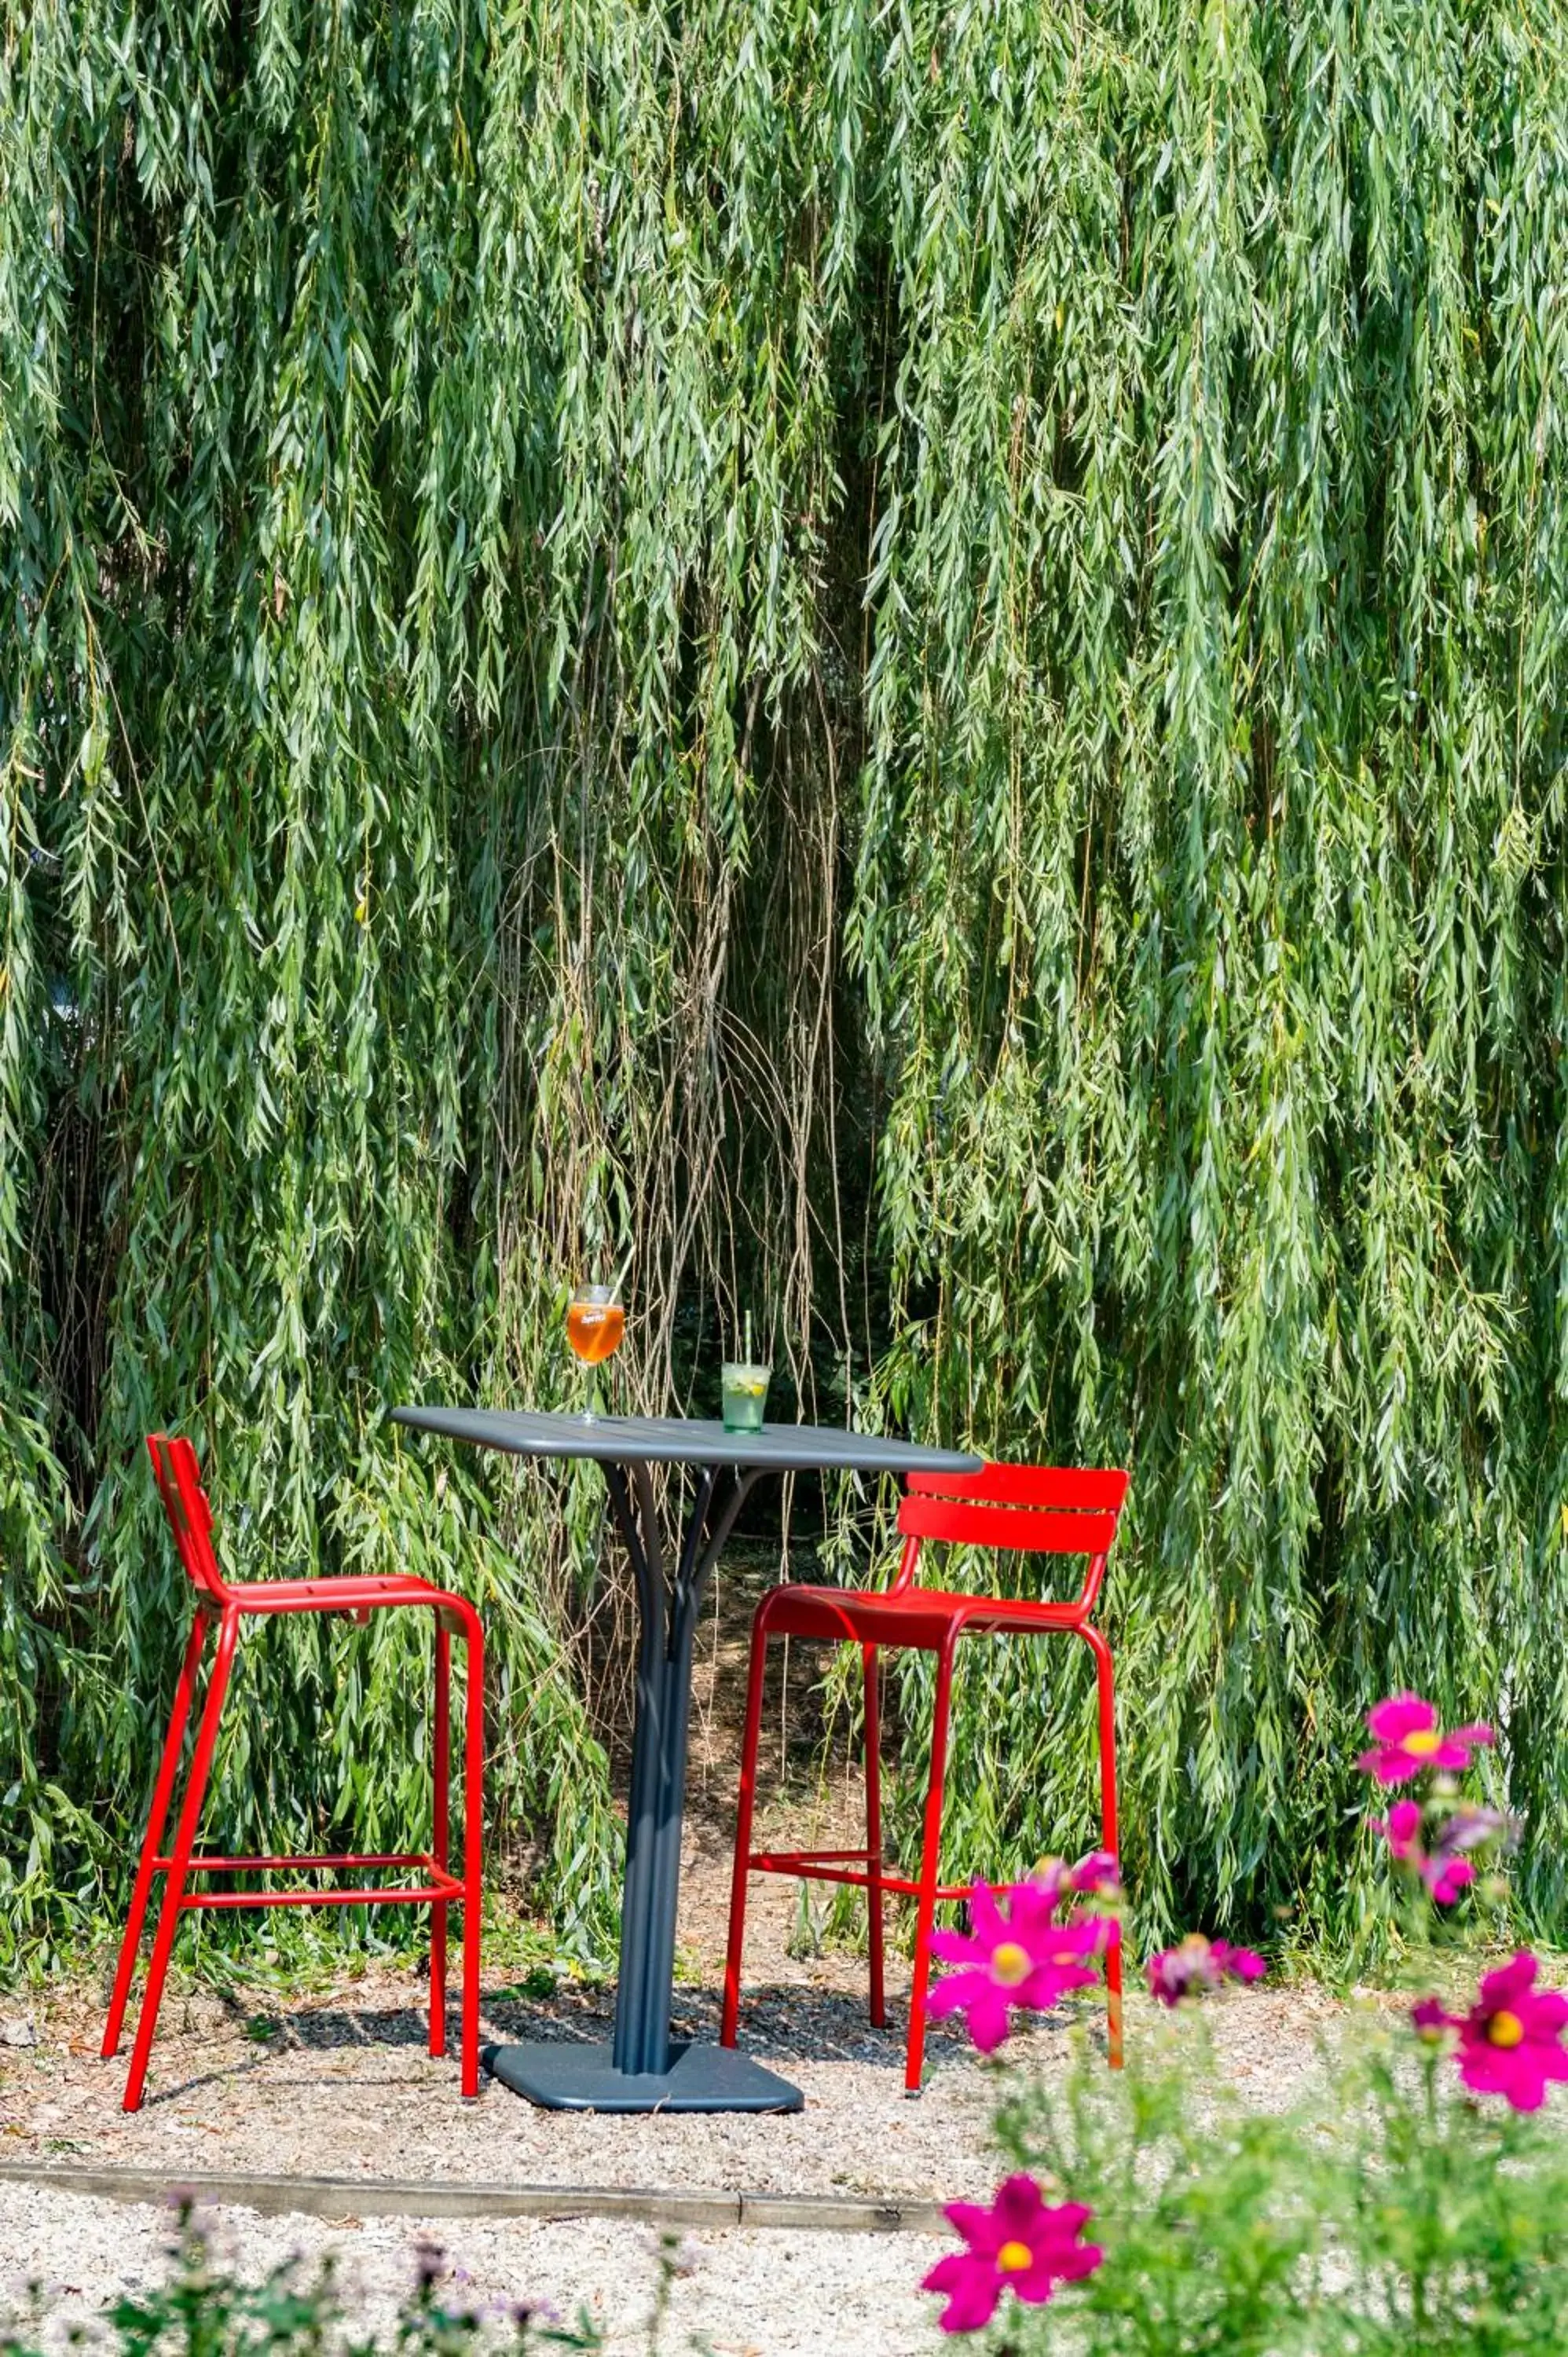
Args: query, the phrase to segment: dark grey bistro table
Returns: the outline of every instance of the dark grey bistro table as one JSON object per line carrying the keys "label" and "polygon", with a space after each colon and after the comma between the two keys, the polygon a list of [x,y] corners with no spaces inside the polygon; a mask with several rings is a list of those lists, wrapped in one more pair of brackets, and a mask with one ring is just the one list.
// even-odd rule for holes
{"label": "dark grey bistro table", "polygon": [[[767,1473],[853,1469],[873,1474],[979,1470],[980,1458],[831,1427],[765,1426],[759,1434],[731,1434],[717,1421],[600,1417],[405,1405],[392,1412],[403,1426],[477,1445],[535,1458],[593,1459],[603,1467],[612,1508],[631,1560],[641,1617],[618,1989],[613,2043],[534,2042],[489,2048],[483,2058],[493,2077],[545,2107],[617,2112],[793,2112],[803,2105],[800,2091],[742,2053],[670,2039],[673,1961],[687,1754],[691,1664],[699,1611],[706,1582],[750,1488]],[[668,1554],[660,1535],[650,1468],[656,1463],[689,1464],[697,1469],[695,1494],[677,1556]]]}

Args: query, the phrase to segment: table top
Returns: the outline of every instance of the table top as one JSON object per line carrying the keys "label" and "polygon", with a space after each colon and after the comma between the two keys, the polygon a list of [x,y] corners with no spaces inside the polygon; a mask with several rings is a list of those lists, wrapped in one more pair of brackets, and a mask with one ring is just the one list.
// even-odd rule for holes
{"label": "table top", "polygon": [[590,1423],[579,1415],[405,1405],[391,1410],[392,1421],[408,1427],[521,1455],[626,1464],[669,1462],[789,1471],[853,1469],[870,1473],[977,1472],[984,1460],[972,1456],[832,1426],[765,1425],[759,1433],[731,1433],[717,1420],[604,1416]]}

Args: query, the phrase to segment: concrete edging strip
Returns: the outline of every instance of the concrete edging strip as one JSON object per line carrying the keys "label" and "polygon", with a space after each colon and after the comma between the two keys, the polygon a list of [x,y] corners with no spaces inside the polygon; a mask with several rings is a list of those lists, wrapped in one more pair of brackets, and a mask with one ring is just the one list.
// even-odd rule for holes
{"label": "concrete edging strip", "polygon": [[838,2232],[944,2232],[946,2222],[938,2202],[897,2197],[861,2198],[759,2192],[529,2185],[264,2175],[93,2166],[56,2167],[0,2161],[0,2183],[164,2207],[186,2196],[199,2202],[249,2208],[266,2215],[303,2214],[329,2220],[395,2215],[418,2219],[530,2217],[546,2221],[618,2216],[658,2226],[716,2229],[742,2227]]}

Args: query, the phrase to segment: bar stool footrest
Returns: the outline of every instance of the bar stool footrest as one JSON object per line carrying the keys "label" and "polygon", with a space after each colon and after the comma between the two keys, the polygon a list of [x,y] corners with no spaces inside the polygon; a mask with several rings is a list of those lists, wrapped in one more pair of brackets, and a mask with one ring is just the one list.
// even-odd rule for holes
{"label": "bar stool footrest", "polygon": [[[748,1871],[780,1875],[796,1878],[831,1881],[859,1888],[879,1887],[884,1892],[918,1898],[921,1887],[917,1880],[885,1870],[872,1876],[867,1851],[827,1852],[754,1853],[747,1859]],[[940,1903],[952,1903],[969,1899],[972,1885],[938,1886],[934,1896]],[[868,1861],[860,1867],[835,1863],[844,1859]]]}
{"label": "bar stool footrest", "polygon": [[[252,1891],[183,1891],[178,1901],[181,1911],[313,1905],[359,1905],[419,1903],[464,1899],[462,1881],[427,1853],[382,1853],[244,1856],[193,1855],[187,1863],[188,1875],[268,1872],[352,1871],[392,1868],[413,1869],[429,1878],[416,1886]],[[167,1874],[173,1862],[166,1856],[153,1859],[153,1871]]]}

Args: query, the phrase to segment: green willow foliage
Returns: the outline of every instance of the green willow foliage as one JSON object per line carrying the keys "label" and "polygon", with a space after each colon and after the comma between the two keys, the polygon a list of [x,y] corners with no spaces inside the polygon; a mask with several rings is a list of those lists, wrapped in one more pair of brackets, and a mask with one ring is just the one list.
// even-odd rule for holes
{"label": "green willow foliage", "polygon": [[[408,1564],[470,1587],[492,1630],[497,1820],[538,1828],[555,1900],[585,1938],[602,1922],[613,1836],[574,1641],[598,1498],[389,1438],[393,1397],[564,1398],[563,1287],[587,1260],[634,1255],[630,1395],[667,1402],[718,1355],[713,1305],[772,1311],[800,1396],[842,1414],[846,1352],[862,1411],[1013,1452],[1131,1461],[1135,1505],[1112,1585],[1124,1698],[1127,1864],[1150,1924],[1297,1910],[1304,1931],[1353,1932],[1361,1902],[1344,1729],[1372,1692],[1406,1677],[1500,1718],[1530,1908],[1562,1925],[1568,1838],[1568,1112],[1563,938],[1568,13],[1561,0],[1103,0],[1064,9],[907,0],[0,0],[0,1917],[15,1940],[67,1892],[91,1910],[144,1788],[181,1603],[137,1449],[149,1424],[186,1422],[208,1448],[234,1569]],[[231,1835],[404,1822],[424,1781],[411,1638],[285,1634],[254,1649],[222,1787]],[[1087,1832],[1081,1684],[1013,1648],[971,1664],[957,1839],[990,1868]]]}

